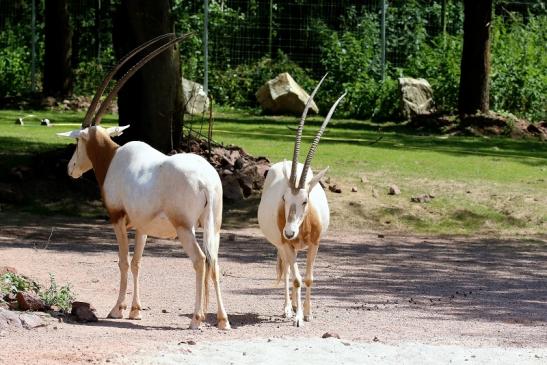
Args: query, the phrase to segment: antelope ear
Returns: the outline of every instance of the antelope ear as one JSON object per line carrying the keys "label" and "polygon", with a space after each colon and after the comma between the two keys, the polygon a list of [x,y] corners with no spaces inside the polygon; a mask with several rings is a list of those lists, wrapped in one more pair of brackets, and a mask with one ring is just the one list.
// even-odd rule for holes
{"label": "antelope ear", "polygon": [[319,172],[311,179],[309,184],[308,187],[308,191],[311,191],[324,176],[328,170],[329,168],[329,166],[327,166],[327,167]]}
{"label": "antelope ear", "polygon": [[288,183],[290,181],[289,172],[288,173],[289,169],[286,158],[285,160],[284,158],[283,164],[283,168],[282,168],[284,176]]}
{"label": "antelope ear", "polygon": [[70,132],[57,133],[57,136],[72,138],[78,138],[80,135],[81,131],[79,128],[78,130],[68,131]]}
{"label": "antelope ear", "polygon": [[130,127],[130,125],[128,125],[124,126],[112,127],[106,129],[107,134],[112,137],[114,137],[122,135],[124,130]]}

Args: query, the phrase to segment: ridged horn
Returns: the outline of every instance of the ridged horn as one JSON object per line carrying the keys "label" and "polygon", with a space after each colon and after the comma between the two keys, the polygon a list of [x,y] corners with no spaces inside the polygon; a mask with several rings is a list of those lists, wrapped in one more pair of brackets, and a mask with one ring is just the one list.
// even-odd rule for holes
{"label": "ridged horn", "polygon": [[308,171],[321,137],[335,110],[340,101],[345,97],[346,93],[339,97],[337,101],[333,104],[330,110],[315,137],[313,141],[305,161],[304,165],[300,179],[298,189],[303,189],[305,186]]}
{"label": "ridged horn", "polygon": [[131,77],[141,68],[152,59],[175,44],[187,38],[193,34],[193,32],[189,32],[166,43],[152,51],[143,58],[129,69],[123,76],[115,85],[108,95],[105,100],[101,105],[94,119],[94,124],[99,124],[102,118],[108,107],[111,103],[119,91],[129,79]]}
{"label": "ridged horn", "polygon": [[82,124],[82,129],[90,126],[92,121],[93,115],[95,114],[100,98],[103,94],[111,80],[123,65],[138,53],[151,45],[156,43],[169,37],[173,37],[176,35],[173,33],[170,33],[161,35],[150,40],[137,47],[124,56],[105,77],[97,90],[87,111]]}
{"label": "ridged horn", "polygon": [[296,176],[297,166],[300,148],[302,133],[306,117],[310,106],[312,102],[314,97],[320,86],[328,74],[327,72],[319,82],[308,99],[303,112],[301,118],[297,131],[295,141],[292,163],[290,178],[290,185],[292,188],[296,188]]}

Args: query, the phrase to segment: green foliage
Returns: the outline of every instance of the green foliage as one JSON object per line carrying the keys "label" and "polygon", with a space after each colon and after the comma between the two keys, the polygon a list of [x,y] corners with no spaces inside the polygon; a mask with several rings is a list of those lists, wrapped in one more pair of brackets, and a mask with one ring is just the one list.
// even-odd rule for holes
{"label": "green foliage", "polygon": [[77,66],[74,70],[74,95],[93,95],[100,84],[105,75],[109,71],[108,67],[107,69],[102,65],[110,65],[115,63],[114,54],[112,47],[108,47],[102,52],[100,59],[89,58],[89,59],[84,58]]}
{"label": "green foliage", "polygon": [[7,294],[16,294],[19,292],[25,292],[32,291],[38,294],[44,302],[46,306],[51,306],[55,305],[59,307],[65,312],[69,310],[71,305],[75,298],[74,294],[69,284],[59,287],[55,279],[54,275],[50,273],[50,287],[44,290],[35,282],[21,275],[14,273],[5,273],[0,278],[0,293],[2,298]]}
{"label": "green foliage", "polygon": [[404,76],[427,79],[430,83],[434,91],[434,99],[439,110],[450,112],[456,111],[458,103],[458,99],[460,72],[460,61],[461,57],[462,41],[460,36],[454,36],[446,35],[446,37],[438,36],[430,42],[422,44],[420,48],[420,52],[411,56],[405,68],[400,71]]}
{"label": "green foliage", "polygon": [[0,32],[0,95],[16,95],[29,90],[30,86],[29,82],[30,78],[30,69],[28,65],[30,61],[30,49],[20,41],[13,30],[8,29]]}
{"label": "green foliage", "polygon": [[355,13],[350,12],[352,20],[345,20],[344,24],[353,24],[354,31],[347,29],[343,29],[339,32],[329,29],[325,23],[318,21],[313,24],[313,31],[319,40],[321,53],[321,62],[324,68],[330,73],[322,90],[323,94],[319,107],[324,110],[336,100],[346,90],[348,94],[340,109],[344,114],[359,117],[370,117],[374,113],[376,104],[382,89],[380,78],[380,63],[378,50],[378,23],[375,15],[364,12],[357,22]]}
{"label": "green foliage", "polygon": [[210,92],[218,103],[229,106],[248,107],[252,107],[256,106],[256,100],[255,91],[267,81],[275,77],[280,73],[285,72],[289,72],[294,79],[303,87],[309,89],[314,87],[314,81],[307,75],[310,73],[304,70],[295,63],[289,60],[287,56],[279,52],[276,58],[272,59],[265,57],[251,64],[240,65],[222,70],[216,69],[211,72],[210,77]]}
{"label": "green foliage", "polygon": [[491,95],[491,109],[510,112],[518,116],[524,117],[533,120],[547,120],[547,54],[544,49],[547,42],[547,16],[532,17],[527,24],[521,19],[513,15],[512,21],[504,21],[500,18],[496,18],[493,29],[492,40]]}
{"label": "green foliage", "polygon": [[31,291],[38,292],[39,288],[36,283],[21,275],[14,273],[7,272],[0,277],[0,292],[3,296],[7,294],[15,294],[18,292]]}
{"label": "green foliage", "polygon": [[50,273],[50,285],[48,289],[44,290],[39,293],[46,306],[52,306],[54,305],[59,307],[66,312],[70,309],[71,305],[75,298],[75,296],[69,284],[59,287],[55,279],[54,274]]}

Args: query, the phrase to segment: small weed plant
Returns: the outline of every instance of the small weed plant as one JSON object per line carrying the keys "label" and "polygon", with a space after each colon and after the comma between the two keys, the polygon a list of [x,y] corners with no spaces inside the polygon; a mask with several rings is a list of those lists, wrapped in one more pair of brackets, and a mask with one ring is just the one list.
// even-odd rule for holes
{"label": "small weed plant", "polygon": [[5,273],[0,278],[0,288],[1,298],[3,298],[7,295],[12,294],[16,294],[19,292],[36,292],[48,307],[55,306],[59,307],[62,311],[67,312],[75,298],[75,296],[71,288],[70,284],[59,286],[56,281],[54,274],[50,273],[50,283],[48,289],[43,289],[35,282],[22,275],[14,273]]}

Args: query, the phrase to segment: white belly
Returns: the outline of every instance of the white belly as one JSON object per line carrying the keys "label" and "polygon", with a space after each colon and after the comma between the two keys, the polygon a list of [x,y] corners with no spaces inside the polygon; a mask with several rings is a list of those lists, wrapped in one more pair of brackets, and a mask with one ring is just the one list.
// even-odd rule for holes
{"label": "white belly", "polygon": [[169,220],[165,214],[162,212],[146,223],[140,224],[136,222],[135,228],[136,228],[143,233],[153,237],[164,238],[164,239],[177,237],[177,233],[174,227]]}

